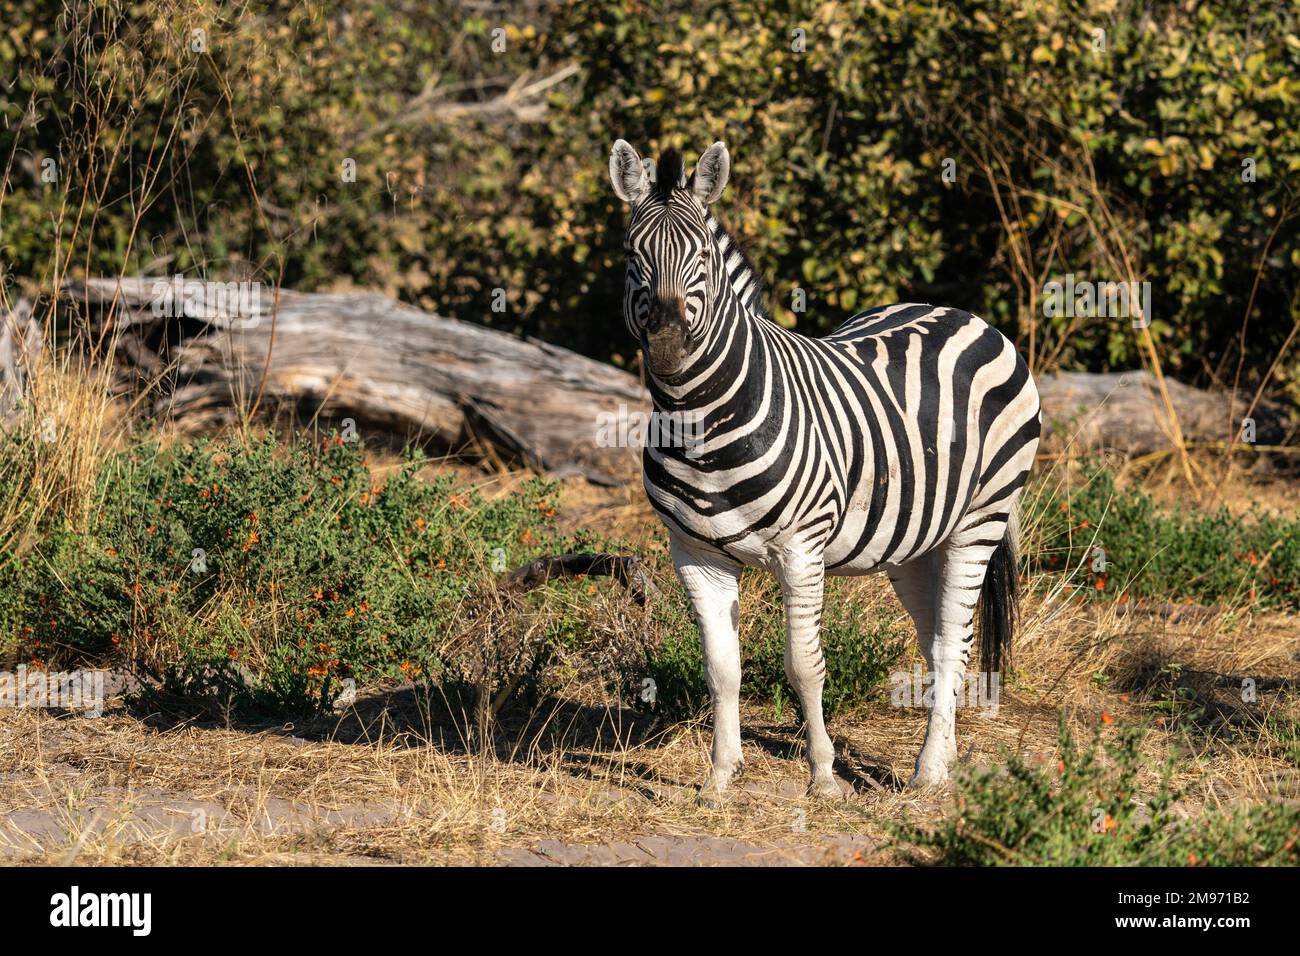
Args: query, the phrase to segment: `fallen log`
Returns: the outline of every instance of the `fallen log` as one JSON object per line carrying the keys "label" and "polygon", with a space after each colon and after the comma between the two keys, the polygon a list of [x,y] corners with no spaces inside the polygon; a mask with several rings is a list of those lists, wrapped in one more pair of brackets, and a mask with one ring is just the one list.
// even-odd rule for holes
{"label": "fallen log", "polygon": [[570,553],[539,558],[511,572],[502,582],[502,587],[509,591],[524,592],[541,586],[556,577],[595,576],[610,576],[622,584],[636,604],[643,605],[660,593],[650,575],[643,569],[641,557],[602,553],[593,554]]}
{"label": "fallen log", "polygon": [[31,304],[25,299],[19,299],[11,310],[0,308],[0,426],[8,426],[18,417],[42,352],[44,341],[40,324],[34,319]]}
{"label": "fallen log", "polygon": [[[1137,457],[1172,447],[1172,431],[1168,411],[1153,375],[1145,370],[1107,373],[1061,372],[1040,376],[1037,381],[1043,411],[1044,433],[1061,445],[1069,444],[1073,449],[1106,449]],[[1184,439],[1194,444],[1242,442],[1243,419],[1250,404],[1250,396],[1240,392],[1234,401],[1227,392],[1203,390],[1166,378],[1165,386]],[[1250,413],[1255,428],[1247,440],[1261,446],[1288,444],[1295,433],[1281,408],[1271,403],[1262,403]]]}
{"label": "fallen log", "polygon": [[179,295],[171,279],[92,279],[65,288],[72,301],[82,301],[119,335],[117,354],[154,417],[166,417],[186,429],[205,429],[234,419],[236,408],[247,408],[260,391],[262,408],[295,407],[307,416],[354,417],[358,428],[380,429],[405,440],[427,440],[452,452],[488,445],[499,457],[557,474],[578,473],[597,483],[616,484],[635,476],[639,467],[638,448],[601,447],[597,439],[600,414],[647,407],[647,394],[632,375],[565,349],[421,311],[377,294],[313,294],[265,290],[231,305],[226,284],[186,281]]}
{"label": "fallen log", "polygon": [[[147,278],[91,280],[66,287],[66,295],[102,313],[100,320],[116,328],[118,362],[134,380],[150,413],[168,417],[185,429],[202,430],[231,420],[259,395],[262,407],[289,406],[310,417],[352,418],[403,440],[426,439],[452,452],[472,449],[558,475],[578,473],[600,484],[617,484],[639,475],[639,448],[601,446],[600,419],[648,412],[648,394],[631,374],[559,347],[420,311],[375,293],[317,294],[264,290],[251,301],[230,309],[231,284]],[[1166,406],[1149,372],[1067,373],[1041,375],[1038,382],[1048,443],[1142,455],[1172,447]],[[1203,390],[1167,380],[1168,393],[1185,439],[1194,443],[1236,442],[1250,397]],[[1295,427],[1276,406],[1264,404],[1253,411],[1260,446],[1292,443]]]}

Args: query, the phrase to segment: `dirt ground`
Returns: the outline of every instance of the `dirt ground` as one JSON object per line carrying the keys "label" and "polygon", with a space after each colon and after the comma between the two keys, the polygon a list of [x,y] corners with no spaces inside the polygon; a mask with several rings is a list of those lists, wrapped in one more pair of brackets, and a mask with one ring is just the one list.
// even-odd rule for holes
{"label": "dirt ground", "polygon": [[[807,798],[801,731],[791,707],[778,716],[769,705],[747,704],[743,717],[745,769],[734,794],[720,807],[699,806],[696,793],[708,770],[708,719],[663,727],[608,702],[594,688],[574,684],[546,698],[534,712],[498,729],[495,748],[468,747],[460,727],[432,724],[412,687],[364,688],[356,702],[333,718],[306,725],[251,726],[187,722],[112,700],[102,717],[31,709],[0,709],[0,861],[21,864],[368,864],[461,863],[517,865],[890,865],[908,862],[892,827],[904,821],[928,822],[952,809],[952,793],[905,790],[925,729],[925,710],[894,708],[885,699],[830,723],[846,797],[839,801]],[[1153,728],[1144,748],[1156,760],[1175,755],[1187,813],[1244,801],[1300,797],[1297,754],[1264,745],[1250,733],[1262,715],[1297,717],[1296,682],[1300,675],[1300,616],[1189,606],[1143,608],[1081,605],[1044,582],[1031,582],[1022,634],[996,716],[976,708],[960,711],[958,737],[963,764],[996,767],[1010,751],[1055,764],[1059,718],[1080,729],[1147,714],[1181,687],[1193,687],[1211,714],[1193,727],[1177,721]],[[649,519],[638,488],[610,491],[579,486],[566,496],[565,521],[634,535]],[[1238,689],[1246,676],[1257,681],[1259,700],[1243,705]]]}

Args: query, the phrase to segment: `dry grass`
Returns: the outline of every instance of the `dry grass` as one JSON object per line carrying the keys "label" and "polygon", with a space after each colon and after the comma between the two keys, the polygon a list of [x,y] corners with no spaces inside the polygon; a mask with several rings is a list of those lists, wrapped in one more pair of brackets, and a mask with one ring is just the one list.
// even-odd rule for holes
{"label": "dry grass", "polygon": [[[789,707],[779,720],[770,706],[749,703],[743,719],[746,770],[733,797],[721,809],[697,806],[695,789],[708,772],[708,720],[658,726],[619,707],[590,668],[575,667],[532,714],[510,716],[481,748],[462,725],[432,723],[412,688],[374,689],[336,720],[294,728],[181,724],[116,703],[99,720],[39,711],[0,709],[0,860],[36,864],[697,863],[900,863],[888,825],[947,812],[950,796],[903,790],[924,734],[924,711],[895,709],[883,700],[830,722],[841,776],[854,790],[842,804],[807,799],[801,728]],[[1300,614],[1258,614],[1237,608],[1084,604],[1066,594],[1059,577],[1031,581],[1022,634],[996,717],[972,709],[959,714],[959,746],[966,765],[997,766],[1009,751],[1054,764],[1059,717],[1077,728],[1157,716],[1144,747],[1153,767],[1174,755],[1186,813],[1300,794],[1300,745],[1276,728],[1299,726]],[[116,418],[101,389],[64,372],[43,379],[53,384],[41,407],[59,410],[63,439],[33,453],[65,456],[42,464],[32,481],[65,491],[59,507],[86,507],[97,455],[112,446]],[[571,481],[564,490],[563,529],[592,528],[652,552],[663,549],[662,530],[637,486],[609,490]],[[611,586],[586,602],[585,618],[616,648],[645,625],[644,615]],[[429,465],[492,497],[514,491],[529,475],[440,461]],[[883,614],[895,601],[883,578],[860,581]],[[1243,508],[1257,492],[1247,480],[1234,476],[1230,507]],[[1254,678],[1260,697],[1248,706],[1240,700],[1241,679]],[[51,498],[8,507],[9,527],[19,527],[16,507],[56,507]],[[764,596],[745,594],[741,613],[751,620]],[[380,453],[370,463],[380,476],[398,461]],[[1039,480],[1067,482],[1065,465]]]}
{"label": "dry grass", "polygon": [[11,468],[13,475],[0,474],[0,485],[18,490],[0,503],[0,542],[8,554],[22,550],[29,534],[46,519],[57,516],[70,522],[72,527],[81,527],[93,508],[95,488],[105,458],[120,441],[126,429],[124,412],[94,369],[66,352],[53,354],[45,350],[28,373],[27,405],[8,427],[18,453],[0,458],[0,468]]}
{"label": "dry grass", "polygon": [[[703,720],[657,728],[619,708],[592,681],[576,676],[536,710],[497,727],[492,750],[466,746],[463,727],[431,723],[410,687],[367,695],[336,721],[295,728],[171,725],[165,718],[115,707],[97,721],[34,711],[0,711],[0,854],[12,862],[103,864],[142,863],[334,864],[397,863],[892,863],[900,860],[886,826],[905,817],[927,819],[947,810],[947,796],[901,790],[924,733],[924,714],[879,703],[831,723],[840,756],[838,771],[854,790],[842,804],[808,800],[800,730],[788,709],[779,722],[769,706],[747,705],[744,719],[746,770],[735,796],[717,810],[696,806],[695,789],[707,772],[708,726]],[[1296,797],[1300,787],[1296,759],[1264,730],[1268,718],[1300,718],[1294,693],[1300,637],[1295,615],[1250,616],[1186,606],[1141,610],[1079,605],[1051,592],[1031,596],[1023,639],[997,717],[967,710],[960,714],[959,743],[966,764],[997,765],[1009,750],[1054,763],[1058,713],[1078,727],[1161,714],[1145,745],[1154,763],[1174,754],[1188,814],[1241,801]],[[1164,709],[1163,701],[1181,685],[1196,686],[1212,706],[1205,716]],[[1256,679],[1260,697],[1252,706],[1232,701],[1244,675]],[[885,582],[869,578],[863,585],[888,600]]]}

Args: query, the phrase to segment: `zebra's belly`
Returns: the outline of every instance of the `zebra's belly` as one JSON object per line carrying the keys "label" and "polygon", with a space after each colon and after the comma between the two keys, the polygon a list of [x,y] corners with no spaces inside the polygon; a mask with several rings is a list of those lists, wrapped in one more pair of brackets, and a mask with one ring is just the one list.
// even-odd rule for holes
{"label": "zebra's belly", "polygon": [[[667,509],[655,506],[671,533],[690,544],[692,548],[720,553],[745,566],[773,571],[793,555],[814,553],[823,555],[827,573],[836,576],[863,576],[887,571],[903,562],[897,552],[886,555],[884,542],[862,546],[861,522],[846,520],[840,533],[825,543],[815,535],[816,528],[825,526],[820,522],[795,522],[785,526],[756,528],[737,536],[733,523],[714,520],[690,510]],[[905,559],[910,559],[928,551],[942,543],[940,538],[922,546],[918,541]]]}
{"label": "zebra's belly", "polygon": [[[793,555],[822,554],[829,575],[857,576],[886,571],[900,562],[899,542],[892,533],[903,509],[901,496],[879,488],[873,500],[873,477],[864,479],[858,487],[816,500],[791,501],[788,510],[774,517],[770,503],[731,501],[729,507],[709,512],[646,484],[649,499],[670,531],[694,548],[721,553],[744,566],[772,570]],[[910,549],[909,558],[938,545],[942,540],[929,541],[919,532],[901,541],[903,546]]]}

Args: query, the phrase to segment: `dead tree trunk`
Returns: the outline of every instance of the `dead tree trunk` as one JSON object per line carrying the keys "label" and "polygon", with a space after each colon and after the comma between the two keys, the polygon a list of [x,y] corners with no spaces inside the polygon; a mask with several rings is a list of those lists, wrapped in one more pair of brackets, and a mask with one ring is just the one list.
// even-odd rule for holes
{"label": "dead tree trunk", "polygon": [[19,415],[40,357],[44,341],[40,323],[33,317],[31,305],[26,299],[19,299],[11,310],[0,308],[0,426],[9,426]]}
{"label": "dead tree trunk", "polygon": [[[143,393],[149,410],[195,430],[230,420],[260,397],[260,409],[290,406],[308,417],[354,418],[358,424],[406,439],[428,439],[452,452],[472,447],[555,474],[577,473],[599,483],[619,483],[639,474],[638,450],[601,440],[600,422],[649,412],[648,395],[632,375],[558,347],[420,311],[377,294],[310,294],[265,289],[241,302],[235,284],[132,278],[91,280],[65,290],[73,301],[84,301],[97,321],[116,330],[118,365]],[[1039,377],[1045,427],[1059,442],[1138,455],[1170,448],[1166,411],[1146,372],[1058,373]],[[1235,441],[1249,400],[1169,382],[1169,395],[1185,437],[1195,442]],[[1265,405],[1255,410],[1257,443],[1282,444],[1292,440],[1293,427],[1276,407]],[[0,339],[0,366],[6,353]]]}
{"label": "dead tree trunk", "polygon": [[309,416],[348,417],[406,439],[425,439],[452,451],[485,444],[502,457],[554,473],[579,473],[599,483],[618,483],[633,476],[639,466],[636,449],[603,447],[598,435],[600,416],[647,409],[648,397],[633,375],[558,347],[423,312],[377,294],[310,294],[263,289],[240,300],[234,284],[188,281],[178,290],[169,278],[95,279],[66,289],[71,300],[84,300],[102,323],[112,323],[118,334],[118,361],[140,387],[148,385],[150,410],[187,428],[205,428],[234,418],[236,409],[248,409],[260,391],[260,407],[294,406]]}
{"label": "dead tree trunk", "polygon": [[[1045,431],[1060,444],[1070,443],[1075,449],[1102,448],[1136,456],[1171,448],[1168,414],[1151,373],[1144,371],[1100,373],[1064,372],[1040,376],[1037,383],[1042,403]],[[1169,396],[1184,438],[1193,443],[1239,442],[1250,396],[1242,392],[1233,403],[1227,393],[1204,390],[1166,379]],[[1254,428],[1249,440],[1261,446],[1286,444],[1294,437],[1283,410],[1272,403],[1261,403],[1252,413]]]}

